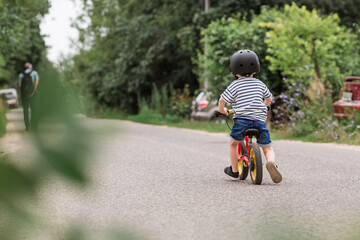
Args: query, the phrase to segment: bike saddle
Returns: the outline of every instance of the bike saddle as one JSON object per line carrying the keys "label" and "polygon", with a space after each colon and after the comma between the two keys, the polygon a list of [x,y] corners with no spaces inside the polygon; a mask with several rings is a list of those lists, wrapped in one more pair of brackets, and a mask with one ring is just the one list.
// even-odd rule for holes
{"label": "bike saddle", "polygon": [[247,129],[245,132],[245,136],[248,136],[250,138],[254,137],[252,136],[258,137],[260,133],[258,129],[254,129],[250,128],[252,129]]}

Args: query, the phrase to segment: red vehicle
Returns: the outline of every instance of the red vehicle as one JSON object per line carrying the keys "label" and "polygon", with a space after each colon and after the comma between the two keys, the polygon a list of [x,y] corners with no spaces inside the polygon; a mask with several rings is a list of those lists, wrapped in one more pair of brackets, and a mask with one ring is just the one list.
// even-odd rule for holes
{"label": "red vehicle", "polygon": [[334,116],[337,117],[342,118],[346,118],[355,113],[356,111],[360,111],[360,77],[354,76],[349,76],[344,78],[345,83],[343,88],[341,92],[340,93],[340,100],[335,102],[333,105],[334,107]]}

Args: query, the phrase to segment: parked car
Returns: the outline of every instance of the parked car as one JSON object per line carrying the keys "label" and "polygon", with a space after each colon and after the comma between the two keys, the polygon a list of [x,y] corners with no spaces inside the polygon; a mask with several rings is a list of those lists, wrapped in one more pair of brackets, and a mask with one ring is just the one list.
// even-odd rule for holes
{"label": "parked car", "polygon": [[211,92],[201,91],[197,96],[192,102],[191,106],[191,110],[190,119],[193,120],[211,120],[213,117],[213,112],[218,109],[216,100],[210,100],[210,98]]}
{"label": "parked car", "polygon": [[344,85],[342,90],[340,93],[340,100],[335,102],[334,101],[333,107],[334,105],[334,116],[337,117],[342,118],[346,118],[350,115],[357,111],[360,111],[360,77],[356,76],[349,76],[344,78]]}
{"label": "parked car", "polygon": [[8,88],[10,89],[4,89],[0,90],[0,98],[3,98],[5,102],[6,105],[11,108],[17,108],[18,106],[18,100],[17,93],[16,89],[12,88]]}

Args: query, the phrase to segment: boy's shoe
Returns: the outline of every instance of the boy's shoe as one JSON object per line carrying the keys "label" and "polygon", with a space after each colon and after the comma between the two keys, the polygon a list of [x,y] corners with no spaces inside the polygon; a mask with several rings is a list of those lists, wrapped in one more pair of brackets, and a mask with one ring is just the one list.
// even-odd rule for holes
{"label": "boy's shoe", "polygon": [[226,167],[224,170],[225,174],[231,178],[232,179],[239,179],[239,172],[234,173],[232,170],[232,169],[231,165],[230,167]]}
{"label": "boy's shoe", "polygon": [[276,183],[280,183],[282,180],[282,176],[279,170],[277,165],[274,162],[270,161],[266,163],[266,167],[270,175],[273,182]]}

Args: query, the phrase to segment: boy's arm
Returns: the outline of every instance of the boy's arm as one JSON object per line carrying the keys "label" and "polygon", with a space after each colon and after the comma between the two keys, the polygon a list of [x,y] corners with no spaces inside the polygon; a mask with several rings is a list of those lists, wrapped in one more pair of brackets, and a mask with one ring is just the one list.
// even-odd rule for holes
{"label": "boy's arm", "polygon": [[228,113],[226,107],[225,109],[225,104],[228,103],[230,103],[229,104],[234,102],[234,95],[232,91],[231,92],[232,87],[232,83],[231,85],[229,85],[221,95],[219,101],[218,111],[221,113],[226,115],[227,117],[228,115]]}
{"label": "boy's arm", "polygon": [[264,102],[265,105],[267,106],[271,105],[272,101],[272,96],[270,96],[270,97],[265,99]]}
{"label": "boy's arm", "polygon": [[224,99],[221,97],[220,96],[219,102],[218,111],[223,114],[228,115],[227,109],[225,107],[225,103],[226,103]]}
{"label": "boy's arm", "polygon": [[264,103],[267,107],[268,106],[272,103],[273,97],[272,99],[272,95],[271,93],[265,84],[264,85],[264,89],[263,96],[265,100],[264,99]]}

